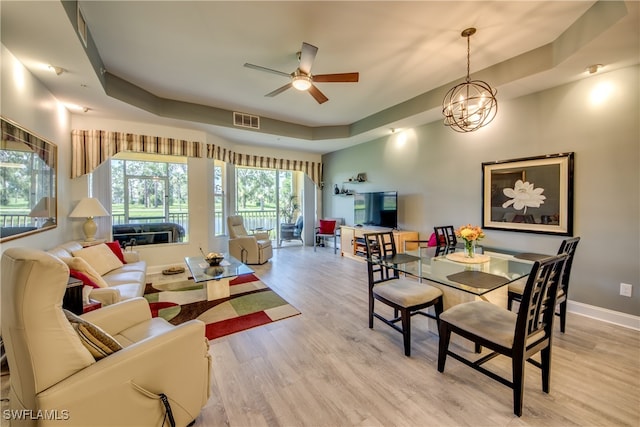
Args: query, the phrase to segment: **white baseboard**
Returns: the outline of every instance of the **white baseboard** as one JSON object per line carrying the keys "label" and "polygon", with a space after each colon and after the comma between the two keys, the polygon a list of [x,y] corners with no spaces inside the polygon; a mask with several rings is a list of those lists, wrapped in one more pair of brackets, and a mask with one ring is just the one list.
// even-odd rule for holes
{"label": "white baseboard", "polygon": [[636,330],[640,330],[640,316],[636,316],[625,313],[615,311],[608,309],[590,305],[569,300],[567,306],[568,313],[569,312],[624,327]]}

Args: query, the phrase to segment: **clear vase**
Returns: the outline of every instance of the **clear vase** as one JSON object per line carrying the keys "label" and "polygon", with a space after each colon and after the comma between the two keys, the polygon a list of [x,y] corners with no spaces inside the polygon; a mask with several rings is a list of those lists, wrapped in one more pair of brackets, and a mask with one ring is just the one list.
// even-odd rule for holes
{"label": "clear vase", "polygon": [[465,256],[468,258],[475,258],[476,241],[474,240],[465,240]]}

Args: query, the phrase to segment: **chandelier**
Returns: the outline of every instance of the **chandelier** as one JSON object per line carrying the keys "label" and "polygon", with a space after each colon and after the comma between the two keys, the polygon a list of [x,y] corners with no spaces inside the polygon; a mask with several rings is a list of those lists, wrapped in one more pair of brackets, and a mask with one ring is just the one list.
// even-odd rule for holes
{"label": "chandelier", "polygon": [[479,80],[470,80],[470,46],[469,37],[477,32],[475,28],[467,28],[460,35],[467,38],[467,71],[466,80],[450,89],[444,97],[442,111],[445,118],[443,123],[458,132],[472,132],[488,124],[495,118],[497,111],[497,103],[496,96],[497,90],[492,89],[487,82]]}

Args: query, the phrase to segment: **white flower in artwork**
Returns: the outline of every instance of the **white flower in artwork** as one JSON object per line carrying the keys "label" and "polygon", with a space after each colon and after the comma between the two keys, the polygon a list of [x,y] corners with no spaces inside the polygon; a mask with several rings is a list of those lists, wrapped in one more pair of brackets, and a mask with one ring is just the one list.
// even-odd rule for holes
{"label": "white flower in artwork", "polygon": [[534,188],[534,183],[524,182],[521,180],[517,180],[515,184],[514,188],[504,188],[503,193],[511,199],[503,203],[502,207],[506,208],[513,205],[514,209],[519,210],[524,209],[523,213],[526,213],[527,207],[532,207],[539,208],[546,198],[547,197],[541,194],[544,192],[544,188]]}

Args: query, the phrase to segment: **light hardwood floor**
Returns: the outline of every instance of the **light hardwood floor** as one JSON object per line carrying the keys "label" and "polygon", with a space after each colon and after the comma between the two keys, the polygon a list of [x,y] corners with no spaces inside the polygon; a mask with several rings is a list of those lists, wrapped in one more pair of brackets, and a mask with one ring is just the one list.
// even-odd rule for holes
{"label": "light hardwood floor", "polygon": [[[277,250],[269,263],[254,268],[260,278],[303,313],[298,316],[212,341],[210,351],[213,358],[212,396],[196,421],[196,426],[545,426],[640,426],[640,332],[569,314],[566,334],[561,334],[557,324],[553,352],[551,394],[542,393],[539,370],[530,364],[526,368],[523,417],[519,418],[512,413],[512,390],[450,358],[442,375],[436,368],[438,336],[426,331],[423,317],[414,318],[411,358],[403,356],[401,334],[378,321],[369,330],[367,319],[366,264],[343,258],[330,248],[319,248],[315,254],[311,248],[290,247]],[[510,371],[508,359],[500,358],[488,364],[504,374]]]}
{"label": "light hardwood floor", "polygon": [[[426,331],[426,318],[414,318],[412,338],[412,357],[403,356],[401,334],[378,321],[369,330],[367,319],[366,264],[334,255],[332,248],[317,248],[289,247],[274,251],[274,258],[264,266],[252,266],[261,279],[302,313],[298,316],[211,341],[210,352],[213,358],[210,400],[196,421],[195,426],[557,426],[640,426],[640,332],[569,314],[566,334],[561,334],[557,324],[553,349],[551,394],[542,393],[539,369],[527,364],[523,415],[520,419],[512,413],[512,390],[450,358],[442,375],[436,368],[438,336]],[[498,358],[487,365],[504,374],[510,371],[508,359]],[[2,396],[6,397],[8,376],[2,376]]]}

